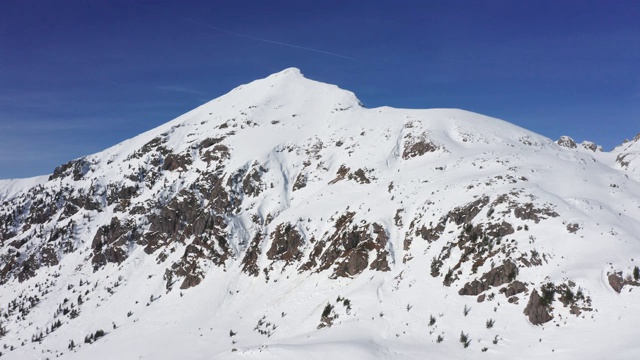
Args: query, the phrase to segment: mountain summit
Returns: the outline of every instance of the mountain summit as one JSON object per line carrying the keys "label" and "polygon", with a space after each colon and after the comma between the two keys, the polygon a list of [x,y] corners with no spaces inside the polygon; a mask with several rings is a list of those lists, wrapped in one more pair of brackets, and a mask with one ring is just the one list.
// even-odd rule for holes
{"label": "mountain summit", "polygon": [[636,329],[640,314],[635,310],[640,294],[640,165],[637,139],[606,153],[592,143],[577,144],[567,136],[555,141],[504,121],[457,109],[426,109],[364,108],[352,92],[304,78],[298,69],[292,68],[242,86],[167,123],[99,153],[76,159],[57,167],[50,176],[0,182],[0,342],[2,355],[11,358],[111,359],[116,358],[190,359],[233,358],[453,358],[490,356],[494,358],[636,358],[640,351]]}

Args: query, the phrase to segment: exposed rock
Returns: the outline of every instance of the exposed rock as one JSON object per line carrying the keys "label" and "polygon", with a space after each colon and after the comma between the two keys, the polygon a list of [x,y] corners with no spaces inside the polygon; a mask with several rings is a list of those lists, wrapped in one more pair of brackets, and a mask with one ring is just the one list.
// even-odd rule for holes
{"label": "exposed rock", "polygon": [[515,280],[518,270],[517,266],[509,260],[507,260],[501,265],[492,269],[486,273],[478,280],[477,279],[464,285],[459,291],[459,295],[478,295],[487,290],[492,286],[498,286]]}
{"label": "exposed rock", "polygon": [[530,296],[528,303],[524,310],[524,313],[528,318],[532,325],[538,325],[543,324],[553,319],[553,316],[551,315],[547,306],[544,306],[541,298],[538,292],[534,289]]}
{"label": "exposed rock", "polygon": [[556,141],[556,145],[557,144],[560,146],[568,148],[577,148],[577,146],[575,142],[571,137],[567,136],[561,136],[559,140]]}
{"label": "exposed rock", "polygon": [[355,173],[351,173],[348,175],[348,179],[351,180],[355,181],[361,184],[368,184],[372,181],[367,177],[367,173],[364,169],[359,169],[354,172]]}
{"label": "exposed rock", "polygon": [[84,158],[80,158],[59,166],[55,169],[53,173],[49,178],[50,181],[59,178],[68,176],[73,175],[73,180],[77,181],[81,180],[84,176],[90,169],[90,163]]}
{"label": "exposed rock", "polygon": [[485,196],[472,202],[463,207],[458,207],[448,213],[448,219],[453,221],[458,225],[469,223],[473,220],[478,213],[488,204],[489,200],[489,196]]}
{"label": "exposed rock", "polygon": [[580,225],[575,223],[571,223],[567,224],[566,228],[569,233],[575,233],[580,229]]}
{"label": "exposed rock", "polygon": [[275,231],[271,235],[272,243],[270,248],[267,252],[267,257],[273,261],[284,261],[286,265],[301,259],[302,253],[300,248],[303,242],[301,234],[296,230],[292,224],[288,223],[284,223],[277,226]]}
{"label": "exposed rock", "polygon": [[487,235],[495,238],[499,238],[515,233],[513,226],[505,221],[500,222],[502,223],[494,223],[488,224],[485,230],[486,234]]}
{"label": "exposed rock", "polygon": [[612,289],[619,293],[621,292],[623,287],[626,285],[636,286],[640,286],[640,282],[634,280],[630,277],[626,279],[622,279],[622,272],[620,271],[609,273],[608,279]]}
{"label": "exposed rock", "polygon": [[242,182],[243,191],[245,195],[250,196],[258,196],[266,187],[262,181],[262,175],[268,171],[260,165],[254,165],[244,178]]}
{"label": "exposed rock", "polygon": [[344,180],[349,172],[350,168],[346,167],[345,165],[341,165],[336,174],[337,175],[335,179],[331,180],[328,184],[334,184],[338,182],[339,181]]}
{"label": "exposed rock", "polygon": [[160,146],[166,142],[166,139],[162,137],[155,137],[143,146],[138,150],[129,156],[127,160],[134,159],[139,159],[155,150],[162,155],[166,155],[170,152],[164,147]]}
{"label": "exposed rock", "polygon": [[526,285],[525,284],[521,282],[516,280],[507,287],[500,290],[500,292],[505,294],[504,295],[508,298],[509,298],[515,295],[526,291],[527,289]]}
{"label": "exposed rock", "polygon": [[429,152],[434,152],[441,148],[440,146],[429,140],[425,134],[416,137],[411,134],[406,134],[404,144],[404,149],[402,155],[402,159],[407,160],[416,157],[421,156]]}
{"label": "exposed rock", "polygon": [[602,146],[596,145],[595,143],[588,141],[583,141],[581,144],[581,146],[585,149],[589,150],[593,152],[601,152],[603,151]]}
{"label": "exposed rock", "polygon": [[259,268],[257,264],[260,254],[260,244],[262,240],[262,235],[257,231],[248,248],[242,261],[242,271],[249,275],[257,277],[259,274]]}
{"label": "exposed rock", "polygon": [[109,225],[101,226],[97,231],[93,239],[91,247],[93,251],[92,263],[95,271],[107,263],[120,263],[126,259],[128,255],[127,248],[127,244],[135,242],[139,238],[139,234],[135,229],[132,223],[121,223],[117,217],[113,217]]}
{"label": "exposed rock", "polygon": [[630,161],[627,160],[627,157],[630,155],[628,154],[619,154],[616,158],[616,163],[621,164],[619,165],[623,168],[628,168],[630,164]]}
{"label": "exposed rock", "polygon": [[181,155],[170,153],[165,157],[162,168],[163,170],[172,171],[181,170],[179,171],[184,171],[188,170],[188,167],[192,164],[192,160],[190,154],[181,154]]}
{"label": "exposed rock", "polygon": [[226,160],[230,158],[229,148],[222,144],[217,144],[212,149],[208,149],[201,154],[200,158],[204,161],[208,163],[215,162],[221,162]]}
{"label": "exposed rock", "polygon": [[[382,271],[390,271],[387,260],[388,252],[386,248],[389,239],[383,226],[376,224],[353,224],[354,212],[348,212],[336,220],[335,231],[327,240],[328,246],[318,258],[319,248],[324,248],[326,242],[322,241],[317,243],[308,262],[301,268],[309,268],[308,265],[318,263],[318,272],[331,268],[335,263],[336,267],[332,277],[352,277],[364,271],[369,265],[369,252],[376,251],[376,258],[371,264],[371,269]],[[373,233],[374,237],[369,233]]]}
{"label": "exposed rock", "polygon": [[[404,209],[397,209],[396,213],[394,217],[394,223],[397,227],[401,228],[403,225],[402,218],[402,214],[404,211]],[[408,250],[408,248],[404,249],[407,250]]]}
{"label": "exposed rock", "polygon": [[608,274],[608,281],[611,287],[618,293],[620,293],[625,283],[621,272],[616,272]]}
{"label": "exposed rock", "polygon": [[427,229],[424,225],[416,231],[416,237],[418,235],[429,242],[432,242],[438,240],[442,234],[446,226],[446,219],[445,222],[440,222],[434,227]]}
{"label": "exposed rock", "polygon": [[515,216],[520,219],[525,220],[532,220],[536,223],[539,223],[541,219],[544,219],[548,217],[558,217],[559,215],[554,211],[549,208],[537,208],[531,203],[526,203],[513,206],[513,211]]}
{"label": "exposed rock", "polygon": [[307,183],[307,176],[303,173],[301,173],[297,176],[292,188],[292,191],[295,191],[303,188],[306,187]]}
{"label": "exposed rock", "polygon": [[200,143],[199,146],[200,149],[205,149],[210,147],[219,143],[225,139],[225,137],[219,137],[215,138],[207,138]]}

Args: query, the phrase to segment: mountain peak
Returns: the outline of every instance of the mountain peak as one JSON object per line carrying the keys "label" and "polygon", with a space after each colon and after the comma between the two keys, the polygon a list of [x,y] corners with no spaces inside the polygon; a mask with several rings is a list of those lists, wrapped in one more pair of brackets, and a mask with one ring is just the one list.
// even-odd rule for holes
{"label": "mountain peak", "polygon": [[[640,152],[626,146],[611,155],[599,152],[597,145],[562,137],[555,147],[550,139],[497,119],[456,109],[426,109],[362,108],[353,93],[333,85],[307,79],[293,67],[241,86],[167,123],[106,150],[59,166],[50,177],[0,182],[0,286],[0,320],[0,348],[10,358],[34,358],[45,353],[66,359],[147,358],[180,358],[193,353],[201,357],[298,358],[334,347],[344,358],[380,358],[380,350],[415,359],[438,352],[447,358],[488,351],[504,359],[516,357],[526,347],[533,358],[549,355],[549,345],[570,357],[608,357],[612,344],[637,354],[637,333],[630,331],[610,332],[611,328],[634,329],[640,318],[633,310],[639,293],[626,290],[639,285],[640,220]],[[462,330],[475,340],[460,346],[456,340]],[[599,339],[573,347],[575,337]],[[371,353],[360,352],[356,344],[363,344]]]}
{"label": "mountain peak", "polygon": [[291,77],[305,78],[304,77],[304,76],[301,72],[301,70],[295,67],[290,67],[280,71],[272,74],[267,77],[270,78],[274,77],[273,78],[277,77],[281,78],[286,76]]}

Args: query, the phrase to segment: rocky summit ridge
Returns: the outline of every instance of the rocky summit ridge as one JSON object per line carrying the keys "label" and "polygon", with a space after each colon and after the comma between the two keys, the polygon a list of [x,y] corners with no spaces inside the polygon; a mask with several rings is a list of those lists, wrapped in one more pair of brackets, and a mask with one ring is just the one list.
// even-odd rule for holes
{"label": "rocky summit ridge", "polygon": [[242,86],[163,125],[101,152],[61,164],[50,176],[0,181],[0,352],[8,358],[207,358],[330,356],[339,358],[456,357],[488,355],[511,359],[526,347],[532,357],[556,355],[562,359],[588,354],[604,357],[615,346],[621,359],[638,353],[636,324],[640,317],[632,307],[638,300],[640,248],[640,137],[607,152],[591,142],[578,143],[566,136],[556,142],[508,122],[457,109],[426,109],[365,108],[352,92],[305,78],[298,69],[291,68]]}

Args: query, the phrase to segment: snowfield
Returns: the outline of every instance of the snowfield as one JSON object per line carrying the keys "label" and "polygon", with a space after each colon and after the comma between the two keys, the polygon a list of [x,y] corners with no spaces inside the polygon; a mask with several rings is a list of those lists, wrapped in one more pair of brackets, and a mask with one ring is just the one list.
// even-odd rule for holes
{"label": "snowfield", "polygon": [[51,176],[0,182],[0,353],[7,359],[510,359],[639,359],[640,243],[640,135],[607,153],[589,141],[578,145],[567,136],[556,142],[507,122],[458,109],[426,109],[364,108],[352,92],[305,78],[298,69],[291,68],[242,86],[159,127],[100,152],[60,165]]}

